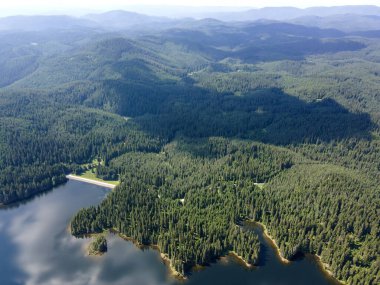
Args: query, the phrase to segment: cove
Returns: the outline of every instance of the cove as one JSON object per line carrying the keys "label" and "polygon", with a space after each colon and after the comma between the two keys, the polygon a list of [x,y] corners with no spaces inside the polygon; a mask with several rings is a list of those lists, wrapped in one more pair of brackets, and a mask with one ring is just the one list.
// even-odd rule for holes
{"label": "cove", "polygon": [[323,272],[314,257],[308,256],[287,264],[282,263],[271,244],[260,231],[259,227],[247,228],[257,232],[262,243],[260,262],[259,266],[247,269],[233,256],[229,255],[206,267],[202,270],[191,272],[187,281],[183,282],[170,278],[168,269],[161,259],[158,251],[148,248],[140,249],[131,242],[124,240],[113,234],[108,235],[108,252],[100,257],[86,256],[86,250],[89,240],[74,238],[67,230],[71,217],[81,208],[100,203],[110,190],[102,187],[72,180],[51,191],[19,204],[0,208],[0,284],[9,285],[23,284],[34,285],[70,284],[77,285],[87,284],[134,285],[206,285],[213,284],[226,285],[261,284],[265,285],[300,284],[337,284],[334,280]]}

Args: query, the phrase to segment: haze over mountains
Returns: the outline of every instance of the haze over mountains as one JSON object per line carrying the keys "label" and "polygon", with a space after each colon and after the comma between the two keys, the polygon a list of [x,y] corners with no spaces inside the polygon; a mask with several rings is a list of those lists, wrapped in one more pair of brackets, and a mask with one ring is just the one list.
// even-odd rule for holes
{"label": "haze over mountains", "polygon": [[317,7],[302,9],[291,7],[278,7],[257,9],[253,9],[231,12],[225,12],[224,9],[212,9],[218,11],[207,10],[203,12],[195,12],[196,8],[170,7],[164,11],[172,9],[180,11],[184,11],[184,13],[177,12],[172,15],[168,13],[157,16],[119,10],[111,11],[103,13],[93,13],[78,17],[55,15],[43,16],[45,15],[33,16],[15,16],[0,18],[0,30],[26,30],[57,29],[69,29],[77,27],[102,28],[109,30],[119,30],[136,28],[141,29],[163,29],[189,23],[192,25],[195,20],[210,18],[217,20],[227,22],[249,22],[270,20],[273,21],[281,21],[310,26],[316,26],[322,28],[333,28],[340,29],[345,31],[374,30],[380,29],[380,7],[376,6],[339,6],[337,7]]}
{"label": "haze over mountains", "polygon": [[0,19],[0,204],[9,204],[48,190],[66,181],[66,173],[90,173],[103,180],[120,180],[120,184],[101,205],[80,211],[73,221],[71,231],[78,235],[115,229],[142,244],[157,244],[168,257],[173,267],[184,276],[197,264],[207,264],[232,250],[251,263],[257,262],[260,248],[257,236],[238,229],[237,224],[248,219],[264,223],[277,242],[284,258],[292,259],[304,253],[318,254],[336,277],[350,284],[371,285],[380,283],[380,235],[378,207],[380,202],[380,12],[377,6],[347,6],[329,8],[267,8],[259,10],[207,12],[199,16],[191,11],[183,18],[141,14],[119,10],[74,17],[65,15],[29,16],[13,16]]}
{"label": "haze over mountains", "polygon": [[346,14],[361,15],[380,15],[380,7],[376,6],[337,6],[335,7],[314,7],[303,9],[292,7],[273,7],[258,9],[252,9],[245,11],[240,12],[224,13],[219,13],[214,15],[214,18],[221,19],[228,21],[252,21],[260,19],[283,20],[287,20],[296,18],[301,17],[310,16],[325,17],[329,16]]}

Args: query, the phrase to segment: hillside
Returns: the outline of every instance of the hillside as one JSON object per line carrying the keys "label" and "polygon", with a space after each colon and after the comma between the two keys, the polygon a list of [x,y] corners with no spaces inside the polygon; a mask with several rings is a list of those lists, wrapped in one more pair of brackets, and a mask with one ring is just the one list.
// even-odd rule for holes
{"label": "hillside", "polygon": [[[18,21],[0,19],[0,27],[9,26],[0,33],[0,140],[0,204],[9,204],[32,196],[65,182],[67,173],[86,171],[85,165],[95,160],[99,162],[94,171],[99,178],[110,181],[120,177],[121,183],[99,206],[82,209],[73,219],[70,230],[77,236],[113,229],[141,244],[155,244],[166,254],[177,271],[185,275],[197,264],[206,264],[232,250],[250,263],[257,263],[260,249],[258,237],[235,226],[246,219],[264,223],[278,243],[283,256],[291,260],[305,253],[320,255],[336,278],[351,284],[375,284],[379,282],[380,230],[378,226],[380,167],[380,39],[373,30],[341,29],[326,18],[315,24],[264,21],[250,22],[228,22],[212,19],[195,20],[191,19],[174,20],[118,11],[79,19],[67,17],[29,17],[29,28],[20,30]],[[338,21],[349,22],[348,18],[339,16]],[[161,25],[152,31],[147,27]],[[262,189],[255,183],[265,183]]]}

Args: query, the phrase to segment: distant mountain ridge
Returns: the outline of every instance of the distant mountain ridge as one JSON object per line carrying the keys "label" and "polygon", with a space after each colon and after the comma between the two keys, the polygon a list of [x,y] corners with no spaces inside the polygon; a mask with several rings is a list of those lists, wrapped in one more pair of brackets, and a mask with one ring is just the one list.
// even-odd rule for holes
{"label": "distant mountain ridge", "polygon": [[293,19],[288,22],[296,24],[307,26],[311,26],[318,27],[322,29],[337,29],[345,32],[362,31],[376,30],[380,30],[380,15],[368,15],[346,14],[339,15],[335,15],[323,17],[315,16],[305,16]]}
{"label": "distant mountain ridge", "polygon": [[311,27],[317,27],[321,29],[336,29],[347,33],[354,32],[373,31],[380,30],[380,7],[376,6],[337,6],[335,7],[314,7],[305,9],[301,9],[292,7],[271,7],[259,9],[254,9],[237,12],[212,12],[203,14],[203,18],[174,18],[154,16],[121,10],[116,10],[98,14],[90,14],[80,17],[75,17],[64,15],[44,16],[40,15],[30,16],[13,16],[4,18],[0,18],[0,32],[12,30],[23,31],[60,30],[65,29],[69,30],[79,28],[94,29],[106,31],[117,31],[128,30],[138,35],[141,30],[155,32],[175,28],[191,28],[202,26],[214,27],[235,24],[251,22],[264,23],[284,22]]}
{"label": "distant mountain ridge", "polygon": [[354,6],[346,6],[324,7],[314,7],[303,9],[292,7],[270,7],[258,9],[253,9],[241,12],[221,13],[217,13],[209,16],[209,17],[226,21],[253,21],[261,19],[281,20],[288,20],[301,17],[310,16],[326,17],[329,16],[346,14],[361,15],[376,15],[380,16],[380,6],[360,5]]}

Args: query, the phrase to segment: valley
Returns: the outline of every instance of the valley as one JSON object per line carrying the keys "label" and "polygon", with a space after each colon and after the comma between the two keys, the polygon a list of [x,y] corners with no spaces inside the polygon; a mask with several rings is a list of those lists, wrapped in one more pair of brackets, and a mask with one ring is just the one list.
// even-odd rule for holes
{"label": "valley", "polygon": [[[315,284],[376,284],[380,282],[379,204],[380,200],[380,37],[375,25],[379,19],[358,14],[352,24],[347,14],[336,17],[338,24],[331,26],[332,15],[315,19],[307,14],[305,18],[241,21],[214,19],[165,19],[119,11],[77,18],[64,16],[37,16],[0,19],[0,204],[9,207],[37,196],[37,201],[45,201],[53,188],[80,184],[77,180],[89,179],[100,186],[114,189],[103,196],[81,204],[66,215],[65,227],[69,226],[73,236],[78,237],[113,230],[143,246],[157,246],[175,271],[187,279],[188,284],[207,284],[209,273],[222,284],[231,279],[214,277],[224,268],[219,261],[232,251],[245,262],[266,272],[262,278],[276,284],[261,258],[268,250],[261,233],[238,226],[249,220],[264,225],[284,259],[290,261],[289,265],[274,265],[273,270],[284,273],[288,284],[295,284],[291,274],[298,274],[303,285],[306,279]],[[333,277],[322,278],[316,257],[327,267]],[[166,270],[159,268],[147,285],[162,279]],[[253,282],[256,275],[231,266],[231,270],[247,276]],[[307,267],[314,279],[292,269]],[[205,268],[198,276],[192,268]],[[118,243],[112,236],[109,248]],[[129,264],[123,256],[116,259]]]}

